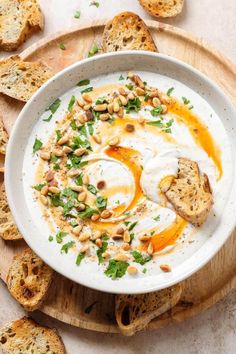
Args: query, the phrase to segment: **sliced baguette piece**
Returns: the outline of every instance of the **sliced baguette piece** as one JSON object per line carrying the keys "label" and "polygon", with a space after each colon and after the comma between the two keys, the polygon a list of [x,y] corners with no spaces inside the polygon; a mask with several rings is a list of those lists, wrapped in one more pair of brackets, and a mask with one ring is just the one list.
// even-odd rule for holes
{"label": "sliced baguette piece", "polygon": [[178,164],[178,169],[179,167],[177,178],[174,178],[169,188],[165,194],[168,200],[173,206],[177,213],[179,215],[186,220],[196,226],[202,225],[207,218],[213,204],[213,197],[210,185],[208,178],[206,174],[201,175],[199,169],[198,164],[194,161],[184,158],[180,158]]}
{"label": "sliced baguette piece", "polygon": [[7,51],[13,51],[18,49],[18,48],[32,33],[43,29],[44,23],[43,16],[39,6],[36,0],[0,0],[0,12],[1,16],[0,37],[0,49]]}
{"label": "sliced baguette piece", "polygon": [[5,240],[17,240],[22,239],[22,236],[19,231],[14,222],[8,203],[6,195],[4,183],[3,182],[0,188],[0,237],[1,237]]}
{"label": "sliced baguette piece", "polygon": [[64,345],[61,338],[56,330],[38,324],[31,319],[27,317],[23,317],[22,319],[16,320],[1,328],[0,329],[0,348],[4,354],[47,354],[64,354],[66,353]]}
{"label": "sliced baguette piece", "polygon": [[18,100],[27,102],[36,90],[45,82],[52,76],[52,72],[47,66],[40,62],[26,62],[22,60],[19,56],[13,56],[6,59],[0,60],[0,92]]}
{"label": "sliced baguette piece", "polygon": [[181,13],[184,4],[184,0],[139,0],[140,3],[143,8],[153,16],[166,18],[167,17],[174,17],[180,13]]}
{"label": "sliced baguette piece", "polygon": [[53,270],[47,265],[29,248],[27,248],[19,254],[14,257],[7,275],[7,285],[8,289],[13,297],[22,305],[25,310],[29,311],[33,311],[39,308],[46,296],[53,277]]}
{"label": "sliced baguette piece", "polygon": [[132,336],[137,332],[144,329],[148,324],[151,320],[159,316],[174,307],[178,302],[181,296],[182,292],[182,287],[180,283],[174,286],[155,292],[145,294],[137,295],[117,295],[115,299],[115,314],[117,323],[122,334],[128,336]]}
{"label": "sliced baguette piece", "polygon": [[102,43],[103,49],[105,52],[109,52],[127,50],[136,50],[157,51],[157,48],[146,25],[142,19],[137,15],[131,12],[124,12],[119,14],[106,24],[103,34]]}
{"label": "sliced baguette piece", "polygon": [[6,151],[6,145],[8,141],[8,135],[4,127],[4,125],[2,120],[0,117],[0,154],[1,154],[5,155]]}

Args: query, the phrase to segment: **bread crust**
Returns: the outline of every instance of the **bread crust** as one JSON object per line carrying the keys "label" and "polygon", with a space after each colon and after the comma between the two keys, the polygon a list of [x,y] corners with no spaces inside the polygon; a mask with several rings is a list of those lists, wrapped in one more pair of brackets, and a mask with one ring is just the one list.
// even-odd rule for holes
{"label": "bread crust", "polygon": [[103,34],[102,43],[103,49],[105,52],[109,52],[127,50],[138,50],[157,51],[157,48],[151,35],[148,28],[142,19],[137,15],[131,12],[124,12],[119,14],[106,24]]}
{"label": "bread crust", "polygon": [[139,0],[140,3],[143,8],[153,16],[166,18],[167,17],[174,17],[181,13],[184,4],[184,0]]}

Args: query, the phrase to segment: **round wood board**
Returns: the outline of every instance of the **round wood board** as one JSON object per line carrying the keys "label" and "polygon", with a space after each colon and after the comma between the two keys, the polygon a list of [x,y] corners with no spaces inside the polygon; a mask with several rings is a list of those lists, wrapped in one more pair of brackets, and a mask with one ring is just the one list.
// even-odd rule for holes
{"label": "round wood board", "polygon": [[[177,306],[167,313],[155,319],[148,325],[147,329],[155,329],[163,327],[175,322],[179,322],[201,312],[214,304],[225,296],[236,284],[236,232],[234,232],[220,251],[205,267],[183,282],[184,290],[180,301]],[[41,311],[64,322],[80,327],[97,331],[115,333],[119,332],[114,316],[114,295],[95,291],[76,284],[56,273],[47,300],[43,305]],[[181,30],[165,24],[154,21],[146,21],[160,52],[170,55],[190,64],[205,74],[216,82],[236,106],[236,92],[235,88],[236,76],[236,66],[221,54],[207,45],[201,40],[195,38]],[[93,22],[86,26],[74,28],[67,32],[46,38],[30,47],[21,54],[22,58],[30,61],[41,60],[50,66],[55,73],[73,63],[86,57],[94,42],[100,43],[104,26],[104,22]],[[13,256],[27,245],[24,241],[16,242],[5,242],[0,239],[0,276],[5,281],[8,268]],[[0,111],[6,128],[9,132],[24,104],[0,94]],[[59,43],[64,43],[66,50],[60,50]]]}

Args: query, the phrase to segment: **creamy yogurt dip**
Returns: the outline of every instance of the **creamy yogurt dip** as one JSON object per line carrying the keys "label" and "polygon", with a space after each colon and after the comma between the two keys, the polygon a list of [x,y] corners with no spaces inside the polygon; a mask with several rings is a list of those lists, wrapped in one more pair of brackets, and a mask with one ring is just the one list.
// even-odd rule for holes
{"label": "creamy yogurt dip", "polygon": [[[202,97],[177,81],[166,77],[146,72],[138,72],[141,81],[132,77],[128,78],[126,73],[118,73],[80,82],[77,86],[56,100],[42,116],[35,128],[27,148],[24,166],[24,187],[27,192],[29,206],[42,215],[44,224],[42,228],[43,233],[47,232],[50,247],[56,247],[64,254],[71,257],[78,266],[87,265],[89,270],[96,270],[113,279],[121,277],[146,276],[164,270],[170,270],[185,259],[185,249],[188,248],[188,256],[201,246],[212,233],[218,222],[230,188],[230,151],[227,136],[221,121],[214,111]],[[178,160],[181,156],[197,162],[201,172],[207,174],[213,191],[214,206],[204,225],[199,228],[193,226],[179,216],[160,190],[160,185],[163,179],[178,176]],[[27,168],[30,162],[33,168]],[[180,252],[182,257],[175,257]]]}

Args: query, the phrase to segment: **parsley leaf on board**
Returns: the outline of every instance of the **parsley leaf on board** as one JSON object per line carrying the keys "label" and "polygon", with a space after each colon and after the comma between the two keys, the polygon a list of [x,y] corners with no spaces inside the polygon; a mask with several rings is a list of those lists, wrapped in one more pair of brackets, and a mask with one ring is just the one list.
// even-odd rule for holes
{"label": "parsley leaf on board", "polygon": [[92,57],[93,56],[99,52],[99,48],[97,44],[95,43],[94,43],[88,54],[88,57]]}
{"label": "parsley leaf on board", "polygon": [[36,138],[34,143],[33,146],[33,154],[34,154],[39,150],[42,148],[43,144],[40,140]]}
{"label": "parsley leaf on board", "polygon": [[64,44],[65,43],[61,43],[60,42],[59,47],[61,50],[65,50],[66,48]]}
{"label": "parsley leaf on board", "polygon": [[117,278],[120,278],[124,276],[129,265],[127,262],[123,261],[117,261],[113,259],[108,261],[110,262],[109,263],[104,273],[109,277],[111,277],[113,281],[114,280]]}

